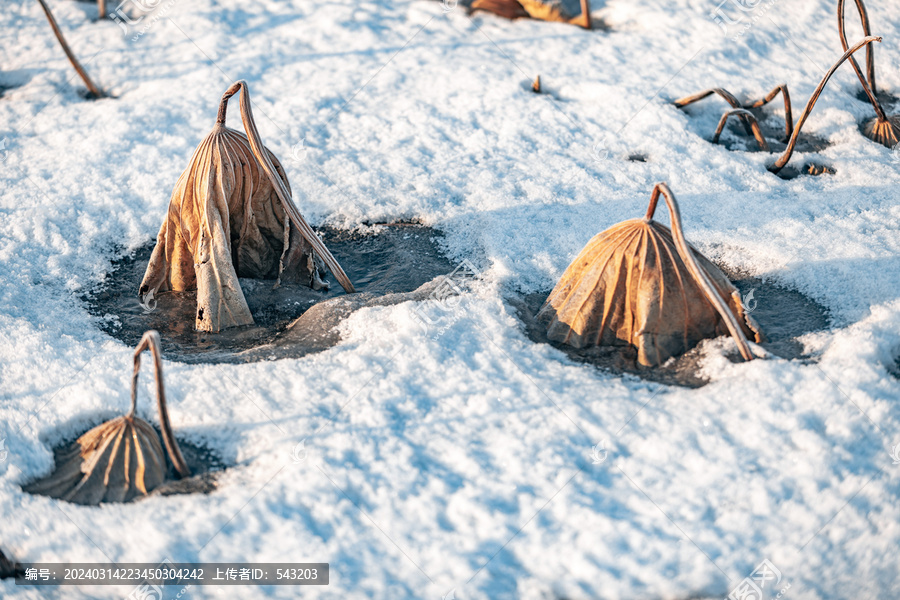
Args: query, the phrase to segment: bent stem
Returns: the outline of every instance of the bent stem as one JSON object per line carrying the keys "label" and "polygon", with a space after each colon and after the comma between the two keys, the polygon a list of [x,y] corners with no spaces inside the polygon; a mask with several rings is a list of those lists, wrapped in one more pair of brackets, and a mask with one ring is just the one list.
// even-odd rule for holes
{"label": "bent stem", "polygon": [[131,410],[126,417],[131,418],[135,416],[137,400],[137,384],[140,368],[140,357],[142,352],[149,348],[153,356],[157,391],[157,400],[161,431],[166,448],[177,472],[182,478],[191,476],[191,472],[182,455],[171,428],[167,408],[163,381],[159,334],[153,330],[146,331],[134,352],[134,368],[132,381]]}
{"label": "bent stem", "polygon": [[592,24],[591,9],[589,0],[581,0],[581,15],[570,20],[569,23],[580,26],[588,30],[592,30]]}
{"label": "bent stem", "polygon": [[723,114],[720,120],[713,136],[712,143],[717,144],[720,136],[729,117],[734,116],[738,116],[748,123],[759,146],[760,150],[768,152],[769,148],[768,144],[764,138],[760,129],[758,122],[751,112],[745,109],[734,109]]}
{"label": "bent stem", "polygon": [[[674,101],[674,105],[679,108],[682,108],[705,98],[713,94],[717,94],[722,98],[734,109],[739,109],[744,107],[742,105],[733,94],[723,88],[711,88],[692,95],[681,98]],[[748,136],[754,134],[748,124],[744,122],[745,131]]]}
{"label": "bent stem", "polygon": [[864,38],[849,49],[834,64],[825,75],[813,93],[809,100],[794,129],[785,151],[779,159],[772,165],[768,166],[769,171],[777,174],[787,163],[790,159],[795,147],[802,128],[815,105],[825,86],[836,70],[855,52],[861,48],[873,42],[881,42],[883,38],[875,36],[870,36]]}
{"label": "bent stem", "polygon": [[743,108],[741,104],[733,94],[722,88],[711,88],[698,93],[675,100],[674,103],[676,107],[681,108],[705,98],[713,94],[719,95],[735,109]]}
{"label": "bent stem", "polygon": [[70,62],[85,84],[92,95],[96,98],[103,98],[107,96],[93,82],[71,50],[60,29],[45,0],[37,0],[41,6],[46,16],[57,39],[62,47]]}
{"label": "bent stem", "polygon": [[276,171],[261,140],[252,115],[248,89],[245,81],[241,80],[229,87],[223,96],[218,110],[217,123],[225,125],[228,100],[240,89],[240,109],[245,131],[254,154],[266,173],[288,216],[304,237],[321,257],[347,293],[354,293],[355,289],[350,280],[336,259],[311,228],[292,201],[290,192]]}
{"label": "bent stem", "polygon": [[782,94],[785,108],[785,140],[790,138],[793,128],[792,109],[788,89],[786,84],[779,84],[763,98],[745,107],[748,108],[758,108],[763,106],[771,101],[780,93]]}
{"label": "bent stem", "polygon": [[679,254],[691,273],[695,281],[704,293],[708,300],[721,316],[738,347],[740,354],[745,361],[749,361],[755,358],[751,351],[748,341],[735,317],[713,285],[708,276],[697,262],[692,250],[684,238],[679,208],[673,194],[665,183],[658,183],[653,189],[648,209],[644,219],[647,222],[651,221],[655,212],[660,194],[664,197],[670,213],[672,235]]}
{"label": "bent stem", "polygon": [[[866,60],[867,82],[855,58],[851,58],[851,63],[855,71],[872,103],[876,106],[876,112],[880,111],[880,106],[875,98],[877,91],[875,78],[874,57],[874,48],[867,46],[866,53]],[[845,21],[844,0],[838,0],[837,8],[838,18],[838,31],[842,46],[843,51],[848,51],[848,44],[845,33]],[[870,25],[867,10],[862,0],[855,0],[856,5],[860,16],[864,37],[870,36]]]}

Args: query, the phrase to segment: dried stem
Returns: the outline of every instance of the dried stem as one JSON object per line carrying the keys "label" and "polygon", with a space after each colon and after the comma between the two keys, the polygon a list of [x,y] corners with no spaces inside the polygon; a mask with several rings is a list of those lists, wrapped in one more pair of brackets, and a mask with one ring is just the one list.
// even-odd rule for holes
{"label": "dried stem", "polygon": [[37,0],[41,6],[53,30],[56,37],[74,68],[86,85],[91,94],[96,98],[104,98],[106,96],[92,81],[69,47],[53,15],[44,0]]}
{"label": "dried stem", "polygon": [[771,101],[780,93],[782,94],[785,108],[785,140],[789,139],[792,133],[793,127],[792,109],[788,89],[786,84],[779,84],[762,99],[746,106],[746,108],[758,108],[763,106]]}
{"label": "dried stem", "polygon": [[745,109],[734,109],[723,114],[720,120],[713,136],[712,143],[717,144],[720,136],[729,117],[734,116],[738,116],[748,123],[759,146],[760,150],[768,152],[769,148],[768,144],[762,134],[758,122],[751,112]]}
{"label": "dried stem", "polygon": [[354,293],[355,289],[350,280],[338,262],[312,229],[292,201],[290,192],[277,174],[265,148],[261,140],[252,115],[249,94],[246,82],[242,80],[230,86],[223,96],[218,110],[217,123],[224,125],[226,117],[227,105],[228,100],[240,90],[240,104],[241,116],[248,139],[254,154],[266,173],[288,216],[303,236],[324,261],[346,292]]}
{"label": "dried stem", "polygon": [[[861,70],[855,59],[851,57],[851,63],[869,97],[873,104],[878,105],[874,97],[877,92],[875,77],[874,58],[874,49],[870,46],[866,48],[866,68],[868,81],[866,82]],[[848,50],[848,44],[845,33],[845,21],[844,0],[838,0],[837,8],[838,16],[838,29],[843,51]],[[870,36],[870,25],[867,11],[862,0],[855,0],[856,5],[860,15],[864,38]],[[876,111],[881,107],[879,106]]]}
{"label": "dried stem", "polygon": [[705,98],[713,94],[717,94],[732,106],[732,108],[738,109],[743,107],[733,94],[722,88],[712,88],[698,93],[675,100],[674,103],[676,107],[681,108]]}
{"label": "dried stem", "polygon": [[736,318],[714,286],[705,272],[697,262],[692,250],[684,238],[679,208],[674,196],[665,183],[658,183],[653,189],[649,206],[644,220],[648,222],[653,218],[660,194],[664,197],[670,213],[672,235],[679,254],[698,285],[722,318],[736,343],[743,359],[747,361],[755,358],[751,351],[749,344]]}
{"label": "dried stem", "polygon": [[880,37],[869,36],[864,38],[846,51],[834,64],[825,75],[813,93],[809,100],[794,129],[786,149],[782,155],[774,164],[769,166],[768,170],[774,173],[778,173],[787,163],[790,159],[796,145],[801,130],[824,88],[831,77],[844,61],[851,57],[854,52],[867,45],[873,42],[881,42],[882,38]]}
{"label": "dried stem", "polygon": [[592,30],[592,22],[590,2],[589,0],[581,0],[581,15],[570,20],[570,23],[580,26],[588,30]]}
{"label": "dried stem", "polygon": [[107,14],[106,4],[106,0],[97,0],[98,6],[98,19],[101,20],[106,18]]}
{"label": "dried stem", "polygon": [[[713,94],[717,94],[722,98],[734,109],[744,108],[734,95],[722,88],[712,88],[700,92],[696,94],[677,99],[674,103],[676,107],[681,108],[703,99]],[[752,129],[747,122],[744,122],[745,131],[747,135],[753,135]]]}
{"label": "dried stem", "polygon": [[188,477],[192,474],[185,462],[171,428],[167,409],[162,371],[162,362],[160,350],[160,340],[159,335],[156,331],[150,330],[145,333],[134,352],[134,366],[131,397],[132,403],[128,418],[133,418],[136,412],[137,396],[137,384],[140,368],[140,357],[142,352],[148,348],[151,352],[154,362],[157,392],[157,399],[161,431],[164,443],[175,468],[181,477]]}

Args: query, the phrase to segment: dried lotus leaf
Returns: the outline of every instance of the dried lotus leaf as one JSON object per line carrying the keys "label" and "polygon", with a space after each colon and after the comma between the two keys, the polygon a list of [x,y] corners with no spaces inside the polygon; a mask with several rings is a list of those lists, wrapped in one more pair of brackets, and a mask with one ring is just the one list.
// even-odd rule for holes
{"label": "dried lotus leaf", "polygon": [[[297,283],[316,289],[328,287],[323,279],[326,264],[349,293],[355,290],[337,262],[291,202],[291,191],[282,164],[259,140],[251,112],[245,83],[239,82],[223,95],[216,126],[195,151],[188,166],[179,179],[173,192],[166,219],[161,228],[139,292],[142,297],[162,291],[181,291],[197,289],[196,330],[217,332],[224,328],[253,324],[253,319],[237,278],[277,279],[277,283]],[[225,127],[227,101],[237,90],[241,90],[240,106],[247,135]]]}
{"label": "dried lotus leaf", "polygon": [[863,131],[864,135],[872,140],[889,148],[894,148],[900,141],[900,116],[889,116],[883,119],[877,118],[866,124]]}
{"label": "dried lotus leaf", "polygon": [[[579,348],[631,345],[637,349],[637,364],[646,367],[656,366],[689,350],[702,340],[732,333],[745,359],[752,358],[745,335],[760,343],[763,339],[757,325],[743,310],[737,290],[720,270],[683,240],[677,205],[664,183],[655,187],[648,214],[642,219],[633,219],[616,225],[594,237],[566,270],[539,313],[538,318],[547,325],[549,339]],[[675,232],[652,219],[659,193],[663,193],[669,206]]]}
{"label": "dried lotus leaf", "polygon": [[582,13],[574,17],[567,15],[557,3],[540,0],[474,0],[471,5],[471,11],[481,10],[493,13],[508,19],[529,18],[546,21],[571,23],[588,29],[592,28],[589,0],[581,0]]}
{"label": "dried lotus leaf", "polygon": [[92,429],[82,436],[66,451],[56,469],[49,477],[25,487],[26,491],[45,495],[79,504],[94,505],[104,502],[128,502],[151,491],[165,481],[166,461],[158,436],[151,426],[139,418],[123,416],[104,423]]}
{"label": "dried lotus leaf", "polygon": [[511,20],[529,17],[529,14],[518,0],[474,0],[471,5],[471,11],[480,10],[492,13]]}
{"label": "dried lotus leaf", "polygon": [[167,470],[166,455],[156,431],[145,421],[135,416],[137,383],[141,352],[149,347],[153,355],[156,369],[157,397],[161,429],[165,445],[177,473],[183,477],[191,475],[185,463],[170,426],[163,385],[158,333],[151,331],[145,334],[135,351],[132,385],[132,406],[128,414],[103,423],[84,434],[60,454],[55,470],[47,477],[25,486],[27,492],[45,495],[79,504],[94,505],[104,502],[127,502],[147,494],[165,481]]}

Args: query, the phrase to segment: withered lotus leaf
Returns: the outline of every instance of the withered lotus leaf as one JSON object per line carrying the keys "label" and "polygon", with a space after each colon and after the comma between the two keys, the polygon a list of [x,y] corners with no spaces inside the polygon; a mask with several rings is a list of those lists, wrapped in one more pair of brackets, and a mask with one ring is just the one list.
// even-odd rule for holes
{"label": "withered lotus leaf", "polygon": [[161,429],[166,449],[179,476],[186,477],[190,474],[171,429],[166,404],[162,375],[158,333],[149,330],[143,337],[134,354],[134,373],[132,381],[132,405],[128,414],[103,423],[84,434],[62,454],[54,472],[47,477],[25,487],[26,491],[87,505],[94,505],[104,502],[126,502],[147,494],[165,481],[167,470],[166,455],[155,430],[145,421],[135,416],[137,397],[137,384],[141,352],[149,347],[153,355],[156,370],[157,398]]}
{"label": "withered lotus leaf", "polygon": [[580,15],[573,17],[566,14],[558,4],[544,0],[474,0],[471,5],[471,11],[479,10],[493,13],[508,19],[531,18],[538,20],[569,23],[580,26],[586,29],[592,29],[589,0],[581,0],[582,11]]}
{"label": "withered lotus leaf", "polygon": [[[250,324],[254,322],[237,278],[277,279],[277,283],[298,283],[316,289],[328,287],[322,278],[326,264],[347,292],[355,291],[346,274],[294,205],[286,175],[278,159],[262,144],[252,115],[246,82],[240,81],[227,90],[221,101],[216,125],[196,150],[174,189],[166,218],[161,228],[139,292],[143,298],[161,291],[197,290],[196,330],[216,332],[225,328]],[[239,89],[242,119],[247,136],[225,126],[227,102]]]}
{"label": "withered lotus leaf", "polygon": [[[644,367],[656,366],[691,349],[701,340],[731,333],[745,361],[753,358],[746,336],[759,343],[763,338],[756,323],[744,312],[737,289],[717,267],[687,244],[682,233],[680,214],[676,200],[663,182],[654,187],[646,217],[622,222],[595,236],[568,267],[538,314],[538,319],[548,326],[548,339],[578,348],[601,346],[633,346],[637,351],[637,363]],[[664,196],[671,216],[672,230],[652,219],[660,193]]]}

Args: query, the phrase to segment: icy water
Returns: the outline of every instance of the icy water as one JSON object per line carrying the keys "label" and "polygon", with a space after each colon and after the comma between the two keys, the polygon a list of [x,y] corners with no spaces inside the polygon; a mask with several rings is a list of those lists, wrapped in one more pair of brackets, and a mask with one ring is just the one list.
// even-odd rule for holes
{"label": "icy water", "polygon": [[439,231],[417,224],[373,225],[358,233],[327,228],[319,229],[325,243],[348,274],[358,293],[347,295],[329,273],[329,291],[316,291],[301,285],[274,286],[276,281],[241,278],[240,282],[256,325],[228,329],[215,333],[194,331],[196,292],[166,292],[144,307],[136,294],[155,244],[151,243],[115,263],[105,282],[86,295],[84,299],[90,313],[97,316],[102,331],[130,346],[136,345],[146,330],[155,328],[161,335],[164,358],[188,363],[251,362],[285,357],[295,358],[334,346],[340,339],[332,328],[356,309],[377,303],[405,301],[423,296],[426,290],[414,292],[437,277],[451,272],[455,266],[440,253],[436,242],[443,236]]}
{"label": "icy water", "polygon": [[[806,333],[827,329],[830,325],[830,317],[826,308],[795,290],[740,273],[730,272],[720,266],[739,291],[752,317],[757,321],[769,341],[760,345],[774,355],[791,360],[809,360],[797,338]],[[511,298],[510,302],[524,324],[528,338],[537,343],[548,343],[565,353],[572,361],[585,363],[616,373],[629,373],[651,381],[688,387],[699,387],[709,382],[698,375],[700,353],[695,349],[656,368],[637,368],[636,353],[632,348],[607,347],[603,348],[577,349],[567,345],[549,341],[546,336],[546,328],[537,322],[535,317],[549,294],[548,291]],[[733,360],[740,360],[736,354]]]}

